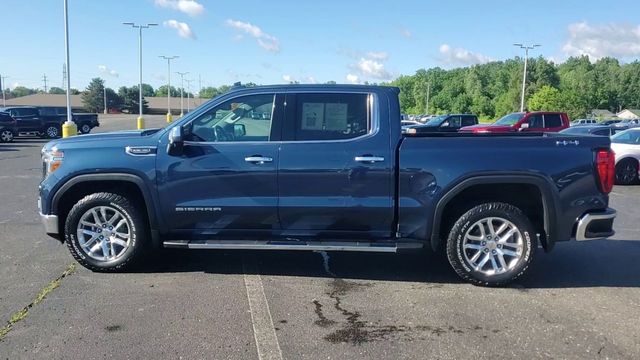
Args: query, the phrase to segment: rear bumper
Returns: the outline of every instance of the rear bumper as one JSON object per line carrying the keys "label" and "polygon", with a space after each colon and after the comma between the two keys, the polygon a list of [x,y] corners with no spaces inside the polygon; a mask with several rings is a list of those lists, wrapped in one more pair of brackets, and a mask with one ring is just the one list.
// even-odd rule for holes
{"label": "rear bumper", "polygon": [[604,211],[587,213],[580,217],[577,222],[575,238],[577,241],[581,241],[603,239],[614,235],[615,233],[613,229],[613,222],[616,216],[616,210],[609,208]]}

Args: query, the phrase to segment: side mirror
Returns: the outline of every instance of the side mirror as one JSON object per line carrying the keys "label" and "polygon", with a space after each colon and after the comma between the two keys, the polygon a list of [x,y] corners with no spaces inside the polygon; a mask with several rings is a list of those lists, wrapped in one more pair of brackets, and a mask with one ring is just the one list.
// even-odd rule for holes
{"label": "side mirror", "polygon": [[234,137],[237,138],[244,137],[246,134],[246,126],[243,124],[234,124],[233,129]]}
{"label": "side mirror", "polygon": [[167,152],[169,155],[176,156],[181,155],[183,151],[183,147],[184,143],[183,139],[182,126],[177,126],[172,128],[169,134],[168,139],[169,143],[167,147]]}
{"label": "side mirror", "polygon": [[520,125],[519,131],[521,131],[525,130],[529,128],[529,124],[528,123],[524,123]]}

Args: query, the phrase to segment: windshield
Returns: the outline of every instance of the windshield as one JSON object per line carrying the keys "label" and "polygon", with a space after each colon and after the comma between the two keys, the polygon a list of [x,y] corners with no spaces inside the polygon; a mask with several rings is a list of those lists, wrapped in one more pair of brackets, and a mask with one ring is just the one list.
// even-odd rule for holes
{"label": "windshield", "polygon": [[568,134],[585,134],[589,133],[591,128],[589,127],[572,127],[561,131],[561,133]]}
{"label": "windshield", "polygon": [[515,124],[516,123],[524,117],[525,113],[514,113],[506,115],[495,122],[491,125],[506,125],[510,126]]}
{"label": "windshield", "polygon": [[431,119],[427,122],[426,121],[425,125],[434,126],[440,126],[443,121],[447,118],[447,115],[439,115],[441,116],[437,116]]}
{"label": "windshield", "polygon": [[627,130],[614,135],[610,138],[612,143],[631,144],[640,144],[640,130]]}

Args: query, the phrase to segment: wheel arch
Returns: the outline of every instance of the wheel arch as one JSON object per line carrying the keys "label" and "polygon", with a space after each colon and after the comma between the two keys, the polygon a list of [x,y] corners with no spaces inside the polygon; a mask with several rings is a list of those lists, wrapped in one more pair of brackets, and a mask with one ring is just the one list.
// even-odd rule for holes
{"label": "wheel arch", "polygon": [[51,209],[53,214],[57,214],[59,221],[59,229],[63,229],[64,224],[68,213],[75,203],[88,194],[99,192],[113,192],[132,196],[144,206],[144,215],[148,223],[151,237],[154,242],[158,242],[158,223],[157,215],[154,204],[154,200],[143,179],[137,175],[125,173],[104,173],[100,174],[90,174],[78,175],[65,182],[54,194],[52,198]]}
{"label": "wheel arch", "polygon": [[[445,217],[448,215],[477,203],[472,202],[481,199],[485,201],[502,201],[514,205],[531,204],[534,211],[539,206],[543,213],[537,224],[537,228],[543,230],[540,241],[546,251],[550,251],[554,245],[556,236],[558,200],[553,190],[553,186],[548,179],[541,176],[528,174],[503,174],[497,175],[477,175],[463,179],[449,188],[437,203],[433,218],[433,223],[430,240],[431,245],[434,250],[440,247],[443,240],[442,232],[458,218],[452,220]],[[537,192],[536,197],[531,199],[522,197],[510,198],[506,195],[512,194],[519,189],[526,189]],[[493,196],[504,191],[504,195],[498,199]],[[465,202],[466,199],[473,203]],[[462,205],[458,209],[456,205]]]}

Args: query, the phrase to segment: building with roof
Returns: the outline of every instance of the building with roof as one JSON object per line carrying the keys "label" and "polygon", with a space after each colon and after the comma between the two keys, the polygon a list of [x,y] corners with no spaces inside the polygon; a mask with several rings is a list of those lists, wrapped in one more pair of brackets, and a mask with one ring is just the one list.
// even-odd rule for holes
{"label": "building with roof", "polygon": [[589,117],[591,118],[604,119],[608,119],[615,118],[616,116],[617,115],[608,110],[604,109],[595,109],[590,112]]}
{"label": "building with roof", "polygon": [[622,119],[636,119],[640,118],[640,109],[625,109],[618,113],[617,114],[618,117]]}

